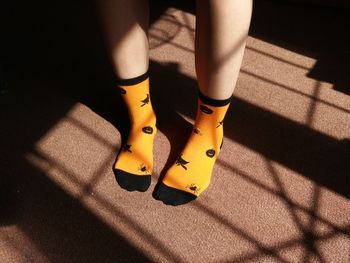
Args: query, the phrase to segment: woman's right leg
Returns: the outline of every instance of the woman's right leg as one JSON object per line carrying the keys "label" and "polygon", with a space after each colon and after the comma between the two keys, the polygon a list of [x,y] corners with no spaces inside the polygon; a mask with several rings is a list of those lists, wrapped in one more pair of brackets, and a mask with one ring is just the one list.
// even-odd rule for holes
{"label": "woman's right leg", "polygon": [[145,73],[148,69],[149,61],[149,50],[147,32],[148,32],[149,12],[148,0],[99,0],[99,6],[106,42],[116,75],[120,79],[128,79],[133,78]]}
{"label": "woman's right leg", "polygon": [[123,99],[128,109],[131,124],[131,128],[127,142],[123,145],[114,165],[113,169],[117,181],[121,187],[130,191],[146,191],[151,183],[151,174],[153,167],[153,143],[156,131],[156,118],[150,101],[148,72],[149,58],[148,38],[147,35],[149,11],[148,4],[148,0],[101,0],[99,6],[108,49],[117,79],[117,83]]}

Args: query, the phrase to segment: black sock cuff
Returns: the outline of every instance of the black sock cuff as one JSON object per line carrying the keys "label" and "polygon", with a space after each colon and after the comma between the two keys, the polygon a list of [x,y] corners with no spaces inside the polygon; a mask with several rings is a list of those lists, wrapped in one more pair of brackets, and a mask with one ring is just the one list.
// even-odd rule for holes
{"label": "black sock cuff", "polygon": [[198,89],[198,95],[201,101],[206,104],[210,106],[214,106],[218,107],[220,106],[224,106],[230,103],[232,98],[233,97],[231,97],[227,99],[220,100],[211,98],[205,95]]}
{"label": "black sock cuff", "polygon": [[122,86],[128,86],[135,85],[142,82],[148,78],[149,77],[149,73],[147,70],[145,73],[139,76],[133,78],[127,79],[117,79],[117,85]]}

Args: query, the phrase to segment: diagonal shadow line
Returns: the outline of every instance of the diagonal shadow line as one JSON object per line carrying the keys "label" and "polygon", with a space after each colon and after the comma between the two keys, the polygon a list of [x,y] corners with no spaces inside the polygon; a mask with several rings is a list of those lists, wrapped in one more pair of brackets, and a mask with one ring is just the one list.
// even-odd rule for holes
{"label": "diagonal shadow line", "polygon": [[[313,213],[313,211],[308,208],[302,206],[293,202],[292,200],[287,197],[282,195],[281,190],[280,191],[274,190],[261,183],[256,180],[251,178],[249,175],[237,168],[225,162],[219,158],[218,160],[217,158],[217,165],[221,166],[225,169],[227,169],[231,171],[235,174],[239,176],[243,179],[265,191],[274,195],[278,197],[279,198],[285,198],[284,200],[288,205],[289,206],[293,207],[293,209],[299,209],[306,213],[310,214]],[[350,235],[349,230],[345,227],[340,227],[335,225],[331,222],[317,214],[314,212],[314,217],[321,222],[325,224],[329,227],[333,229],[334,232],[342,234],[347,236],[350,237]]]}
{"label": "diagonal shadow line", "polygon": [[321,84],[320,81],[316,81],[313,88],[313,93],[312,97],[315,99],[312,99],[309,105],[309,107],[306,118],[306,125],[309,125],[307,126],[312,127],[314,117],[316,110],[317,104],[317,100],[319,100],[318,95],[319,97]]}
{"label": "diagonal shadow line", "polygon": [[[193,47],[195,42],[195,37],[193,34],[194,30],[190,28],[190,22],[187,17],[185,13],[181,12],[181,15],[184,20],[187,24],[183,24],[175,20],[175,21],[165,18],[162,17],[161,20],[163,20],[178,26],[177,31],[170,37],[166,38],[158,36],[150,32],[147,34],[152,38],[161,41],[161,43],[156,45],[151,49],[154,49],[160,47],[166,44],[168,44],[187,52],[192,53],[195,51],[191,49],[176,43],[172,42],[174,40],[181,30],[181,29],[185,29],[188,33],[191,39],[192,39]],[[151,31],[155,30],[167,35],[167,32],[154,26],[151,29]]]}
{"label": "diagonal shadow line", "polygon": [[185,25],[183,26],[186,30],[188,33],[189,37],[192,41],[193,47],[195,43],[195,41],[194,31],[195,30],[191,29],[190,25],[191,23],[189,19],[188,18],[187,14],[185,12],[181,12],[181,15],[184,21]]}
{"label": "diagonal shadow line", "polygon": [[104,174],[103,173],[104,169],[105,171],[107,166],[108,167],[115,157],[115,154],[113,153],[109,155],[109,157],[104,160],[104,162],[99,165],[98,169],[97,169],[91,174],[90,179],[90,180],[81,187],[81,191],[79,195],[77,195],[77,199],[80,200],[84,198],[84,196],[88,195],[92,190],[98,183],[102,178]]}
{"label": "diagonal shadow line", "polygon": [[[38,149],[31,149],[29,153],[33,155],[37,158],[49,164],[49,168],[42,171],[44,172],[48,172],[52,169],[57,169],[60,171],[67,177],[77,186],[81,187],[82,191],[80,195],[82,198],[82,193],[86,192],[85,191],[84,189],[92,189],[93,187],[90,181],[88,182],[85,181],[79,178],[78,174],[77,174],[72,170],[67,167],[61,162],[52,158],[47,157],[44,152],[42,152]],[[93,176],[93,180],[96,184],[98,180],[99,180],[101,175],[95,174],[94,172]],[[112,161],[112,157],[114,157],[115,156],[111,154],[105,161],[104,164],[106,163],[110,164]],[[106,169],[101,166],[98,170],[98,171],[102,171]]]}
{"label": "diagonal shadow line", "polygon": [[270,163],[265,158],[265,163],[267,164],[268,170],[272,176],[272,178],[275,184],[279,189],[279,197],[281,201],[285,204],[292,217],[294,222],[297,226],[298,228],[304,236],[305,238],[305,234],[307,231],[300,221],[298,217],[295,213],[294,208],[290,203],[290,199],[281,180],[279,178],[276,172]]}
{"label": "diagonal shadow line", "polygon": [[[285,249],[291,248],[299,245],[302,244],[303,240],[301,240],[297,238],[298,239],[293,239],[285,241],[272,247],[276,250],[281,251]],[[265,256],[260,253],[262,252],[256,251],[258,252],[248,253],[244,255],[240,256],[239,256],[230,260],[230,262],[244,262],[248,260],[253,260],[260,257]],[[315,236],[315,237],[318,241],[322,241],[329,240],[339,235],[338,234],[337,232],[331,231],[331,232],[320,235]],[[302,261],[300,262],[304,262],[306,261]]]}
{"label": "diagonal shadow line", "polygon": [[[195,29],[194,29],[188,25],[190,25],[190,23],[186,24],[186,23],[184,24],[180,22],[177,20],[173,21],[175,20],[171,20],[169,19],[165,16],[161,17],[161,20],[163,20],[167,21],[171,23],[173,23],[181,27],[185,28],[190,32],[194,33],[195,31]],[[188,21],[187,18],[186,21]]]}
{"label": "diagonal shadow line", "polygon": [[[308,215],[310,216],[309,220],[308,229],[310,234],[311,232],[311,235],[315,235],[316,231],[316,225],[317,217],[314,215],[317,213],[319,206],[319,202],[321,193],[321,189],[318,185],[314,185],[313,195],[312,202],[311,213]],[[312,246],[311,249],[317,256],[319,259],[321,263],[326,261],[322,255],[322,251],[318,248],[316,244],[309,244]],[[310,261],[310,257],[306,258],[305,257],[305,262]],[[312,236],[307,240],[312,240],[314,236]]]}
{"label": "diagonal shadow line", "polygon": [[[149,27],[148,31],[148,35],[149,43],[150,44],[150,39],[155,39],[160,41],[160,43],[154,45],[150,45],[148,49],[152,50],[160,47],[166,44],[176,44],[171,42],[180,32],[182,28],[180,24],[169,19],[163,19],[164,15],[161,20],[166,21],[167,21],[172,24],[177,26],[175,30],[171,35],[164,29],[160,28],[156,26]],[[166,36],[166,38],[158,36],[155,34],[151,32],[157,31]],[[186,50],[185,48],[180,45],[176,47],[180,49]],[[194,52],[190,50],[189,50],[189,52]]]}
{"label": "diagonal shadow line", "polygon": [[280,261],[286,263],[290,263],[284,259],[279,255],[278,254],[278,250],[272,247],[269,247],[265,245],[250,234],[239,228],[239,227],[235,226],[223,216],[219,215],[218,212],[200,203],[196,203],[193,207],[204,213],[208,215],[216,221],[229,229],[234,233],[235,233],[242,237],[255,246],[256,249],[260,251],[260,253],[272,256]]}
{"label": "diagonal shadow line", "polygon": [[241,69],[240,72],[249,76],[256,78],[265,82],[273,85],[279,88],[283,88],[293,93],[307,97],[313,99],[315,99],[315,101],[319,102],[336,109],[346,113],[350,113],[350,110],[347,109],[326,101],[322,99],[315,98],[314,96],[294,89],[284,84],[273,81],[264,77],[260,76],[256,74],[243,69]]}
{"label": "diagonal shadow line", "polygon": [[[164,38],[157,36],[158,35],[152,33],[148,33],[149,36],[158,40],[162,40],[165,43],[170,43],[170,41],[174,40],[174,39],[180,31],[181,29],[181,27],[177,28],[176,32],[172,35],[170,36],[166,30],[161,28],[159,28],[155,26],[154,26],[150,29],[153,31],[159,32],[162,35],[164,35],[168,38]],[[162,45],[160,45],[155,46],[158,47]]]}
{"label": "diagonal shadow line", "polygon": [[[257,240],[251,235],[243,230],[234,225],[223,216],[221,216],[218,212],[211,208],[200,203],[196,203],[193,207],[205,213],[219,223],[231,230],[232,232],[237,234],[245,239],[251,243],[260,251],[255,253],[249,256],[256,257],[266,255],[272,256],[282,262],[290,262],[282,258],[279,254],[278,254],[280,250],[304,243],[304,239],[298,239],[300,238],[285,241],[278,245],[272,246],[268,246]],[[326,234],[318,236],[314,237],[321,240],[329,239],[340,233],[332,231]],[[245,256],[236,259],[230,262],[241,262],[241,260],[246,260]]]}
{"label": "diagonal shadow line", "polygon": [[149,36],[155,39],[162,41],[162,43],[152,48],[153,49],[157,48],[166,44],[168,44],[180,49],[184,51],[186,51],[193,54],[194,52],[194,50],[188,48],[180,45],[176,43],[170,41],[176,37],[176,36],[171,37],[173,38],[167,39],[163,38],[155,35],[156,34],[149,33]]}
{"label": "diagonal shadow line", "polygon": [[247,49],[251,51],[262,55],[273,59],[279,61],[280,61],[289,65],[294,66],[301,69],[310,70],[310,68],[308,68],[299,64],[295,63],[290,61],[265,52],[248,45],[247,44],[246,49]]}
{"label": "diagonal shadow line", "polygon": [[[278,175],[276,171],[270,162],[270,161],[265,158],[265,162],[269,172],[278,188],[280,189],[280,200],[284,203],[297,226],[301,232],[303,236],[302,242],[305,246],[305,252],[304,259],[307,260],[303,262],[308,262],[312,252],[319,258],[322,263],[324,260],[320,254],[315,244],[315,236],[312,220],[308,228],[305,228],[296,214],[294,210],[295,207],[291,206],[286,200],[290,200],[283,184]],[[316,214],[313,206],[309,214]],[[314,203],[316,200],[311,201]]]}
{"label": "diagonal shadow line", "polygon": [[[157,17],[158,19],[152,16],[152,11],[151,13],[151,24],[157,20],[165,21],[176,26],[176,32],[172,34],[172,36],[165,38],[163,38],[152,33],[153,29],[154,30],[164,33],[162,34],[168,36],[167,32],[155,26],[150,26],[148,32],[148,36],[155,39],[160,41],[161,43],[155,45],[149,48],[152,49],[150,50],[163,46],[164,44],[168,44],[185,51],[192,53],[195,51],[175,43],[171,42],[179,33],[182,29],[187,29],[188,32],[195,31],[187,26],[189,25],[187,25],[182,23],[177,20],[172,14],[173,13],[158,14]],[[169,18],[173,17],[173,19]],[[180,13],[183,14],[183,12]]]}
{"label": "diagonal shadow line", "polygon": [[[181,258],[173,252],[172,252],[170,248],[163,246],[165,245],[150,232],[141,227],[133,218],[129,216],[120,209],[116,207],[102,195],[98,193],[94,193],[93,199],[98,203],[103,206],[103,209],[117,216],[121,219],[120,222],[124,222],[126,226],[136,232],[139,237],[149,242],[153,243],[153,248],[155,249],[166,258],[171,261],[180,262],[184,262]],[[71,183],[75,184],[76,187],[84,189],[85,182],[82,181],[77,174],[67,168],[62,164],[59,163],[55,160],[45,157],[43,154],[36,150],[33,150],[33,154],[49,163],[51,167],[53,167],[58,170],[64,173],[65,176],[69,178]],[[76,196],[72,198],[77,199]]]}
{"label": "diagonal shadow line", "polygon": [[95,140],[99,142],[104,146],[107,146],[110,150],[115,149],[116,145],[115,145],[106,139],[104,138],[92,129],[90,128],[82,122],[73,117],[69,116],[67,116],[63,119],[66,121],[67,121],[81,130],[91,137]]}

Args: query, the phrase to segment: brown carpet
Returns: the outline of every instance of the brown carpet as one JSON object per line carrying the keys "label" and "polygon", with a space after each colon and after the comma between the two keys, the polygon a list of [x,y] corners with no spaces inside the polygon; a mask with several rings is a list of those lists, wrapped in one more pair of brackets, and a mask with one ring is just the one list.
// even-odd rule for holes
{"label": "brown carpet", "polygon": [[350,262],[350,190],[349,186],[350,126],[350,62],[349,19],[345,10],[266,1],[256,1],[250,35],[234,97],[226,120],[224,144],[209,188],[196,202],[178,207],[168,207],[152,198],[152,190],[158,179],[174,161],[190,131],[196,108],[196,86],[194,64],[194,24],[193,3],[153,1],[150,33],[152,96],[160,124],[155,143],[155,170],[150,190],[144,193],[125,192],[117,185],[111,168],[116,154],[127,131],[126,112],[114,87],[113,76],[102,41],[92,3],[83,1],[37,2],[16,0],[7,5],[9,27],[6,33],[6,50],[4,54],[8,87],[6,94],[0,97],[1,112],[0,203],[0,262],[340,262]]}

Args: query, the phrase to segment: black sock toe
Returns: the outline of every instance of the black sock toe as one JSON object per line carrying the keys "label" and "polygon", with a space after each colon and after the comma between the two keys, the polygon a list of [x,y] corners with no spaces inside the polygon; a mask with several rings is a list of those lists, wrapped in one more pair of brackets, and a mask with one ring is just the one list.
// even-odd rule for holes
{"label": "black sock toe", "polygon": [[143,176],[133,174],[119,169],[113,169],[115,176],[116,180],[121,187],[129,191],[138,191],[145,192],[149,187],[151,183],[151,175],[141,175]]}
{"label": "black sock toe", "polygon": [[158,200],[163,201],[164,204],[176,206],[178,205],[185,204],[196,199],[198,197],[197,196],[187,192],[174,188],[168,186],[161,182],[157,184],[153,193],[153,197]]}

